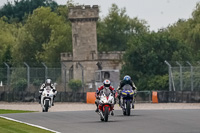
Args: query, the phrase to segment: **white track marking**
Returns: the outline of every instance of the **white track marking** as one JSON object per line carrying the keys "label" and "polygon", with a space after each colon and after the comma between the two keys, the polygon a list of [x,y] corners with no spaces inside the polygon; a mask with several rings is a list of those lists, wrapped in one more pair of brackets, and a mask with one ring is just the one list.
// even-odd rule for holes
{"label": "white track marking", "polygon": [[0,116],[0,118],[2,118],[13,121],[20,123],[21,123],[31,126],[35,127],[49,131],[56,133],[60,133],[60,132],[49,129],[38,125],[32,124],[25,122],[24,122],[17,120],[7,117],[3,116]]}

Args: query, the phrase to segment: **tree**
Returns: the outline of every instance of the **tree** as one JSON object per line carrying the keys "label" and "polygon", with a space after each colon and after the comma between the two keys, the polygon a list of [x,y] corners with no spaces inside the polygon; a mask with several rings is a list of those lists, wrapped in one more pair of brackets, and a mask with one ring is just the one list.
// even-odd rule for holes
{"label": "tree", "polygon": [[191,18],[187,20],[183,20],[179,19],[176,23],[171,26],[168,27],[168,29],[170,33],[171,37],[175,38],[184,43],[188,45],[187,46],[192,48],[193,50],[193,57],[197,60],[199,60],[200,56],[200,51],[199,53],[200,48],[200,44],[199,46],[200,40],[200,7],[200,3],[197,3],[196,8],[193,12],[192,14],[192,18]]}
{"label": "tree", "polygon": [[0,10],[0,17],[6,16],[8,18],[8,22],[10,22],[10,23],[14,21],[15,22],[21,22],[23,19],[25,14],[30,14],[36,9],[39,7],[43,6],[45,7],[49,7],[53,10],[55,10],[57,6],[58,6],[56,2],[52,0],[25,0],[17,1],[19,0],[14,0],[14,4],[12,4],[12,3],[8,1],[8,3],[3,6]]}
{"label": "tree", "polygon": [[[153,83],[158,77],[162,78],[163,75],[167,74],[167,67],[165,63],[163,62],[166,60],[170,61],[175,60],[173,61],[180,60],[192,60],[191,52],[192,52],[190,48],[186,45],[181,43],[177,39],[171,38],[169,32],[166,30],[160,30],[159,32],[155,33],[155,32],[143,34],[142,36],[138,37],[137,41],[135,41],[135,37],[133,37],[134,40],[130,39],[129,42],[129,49],[127,49],[125,56],[124,54],[124,59],[125,63],[122,70],[122,75],[126,75],[127,74],[131,75],[134,81],[138,82],[139,86],[137,87],[142,90],[146,89],[148,89],[146,90],[158,88],[156,86],[152,86],[151,80]],[[163,79],[167,80],[164,76]],[[167,88],[168,87],[164,87],[163,89]],[[161,80],[163,82],[167,82],[162,80]]]}
{"label": "tree", "polygon": [[71,39],[71,27],[69,23],[66,23],[64,17],[60,16],[59,17],[56,13],[52,12],[50,8],[42,7],[35,10],[34,11],[32,15],[29,15],[26,23],[22,29],[21,28],[20,33],[18,37],[19,39],[15,48],[16,49],[13,53],[13,57],[15,58],[15,61],[20,62],[24,61],[27,62],[45,62],[49,61],[54,62],[59,62],[60,60],[60,53],[62,52],[71,51],[72,42]]}
{"label": "tree", "polygon": [[109,14],[104,19],[99,21],[97,24],[97,31],[98,43],[98,47],[99,51],[124,51],[127,47],[127,41],[129,40],[130,36],[135,35],[142,34],[143,32],[147,32],[148,28],[145,26],[146,22],[142,20],[139,20],[136,18],[131,19],[131,18],[126,15],[126,10],[125,8],[119,9],[117,5],[115,4],[113,4],[109,11]]}
{"label": "tree", "polygon": [[2,64],[2,62],[11,62],[12,57],[11,56],[11,49],[14,45],[17,39],[16,37],[17,31],[18,33],[16,26],[13,24],[9,24],[4,21],[4,20],[8,19],[4,17],[0,19],[0,64]]}

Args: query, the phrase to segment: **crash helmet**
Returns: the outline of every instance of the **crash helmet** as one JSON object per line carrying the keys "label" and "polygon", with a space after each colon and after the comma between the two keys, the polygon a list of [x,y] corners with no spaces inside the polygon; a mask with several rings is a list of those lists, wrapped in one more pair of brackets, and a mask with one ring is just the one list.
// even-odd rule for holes
{"label": "crash helmet", "polygon": [[109,81],[111,80],[106,79],[106,81],[105,79],[103,83],[105,87],[110,87],[111,82]]}
{"label": "crash helmet", "polygon": [[129,75],[125,75],[127,76],[124,76],[123,80],[126,82],[128,82],[132,79],[131,78]]}
{"label": "crash helmet", "polygon": [[52,79],[46,79],[45,84],[50,86],[52,81],[50,80]]}

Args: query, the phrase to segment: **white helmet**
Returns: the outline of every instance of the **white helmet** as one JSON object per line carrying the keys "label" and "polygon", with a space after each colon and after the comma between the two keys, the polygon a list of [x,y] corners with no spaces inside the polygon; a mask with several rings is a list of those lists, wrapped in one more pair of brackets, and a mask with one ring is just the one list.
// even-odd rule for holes
{"label": "white helmet", "polygon": [[46,79],[45,85],[46,84],[47,85],[51,85],[51,79]]}
{"label": "white helmet", "polygon": [[108,79],[104,80],[103,84],[104,84],[105,87],[110,87],[111,82],[109,81],[111,80],[106,80]]}

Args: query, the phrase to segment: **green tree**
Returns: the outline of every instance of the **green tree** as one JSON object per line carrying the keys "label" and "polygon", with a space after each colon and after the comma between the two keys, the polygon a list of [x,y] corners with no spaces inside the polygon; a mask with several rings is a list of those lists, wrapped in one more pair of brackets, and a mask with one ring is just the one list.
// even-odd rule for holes
{"label": "green tree", "polygon": [[175,38],[184,43],[188,45],[187,46],[192,48],[193,50],[193,57],[197,60],[199,60],[200,56],[200,23],[200,3],[197,3],[196,8],[193,12],[191,18],[187,20],[179,20],[174,24],[173,25],[168,27],[168,29],[170,33],[171,37]]}
{"label": "green tree", "polygon": [[9,24],[4,21],[4,20],[8,19],[4,17],[0,19],[0,64],[2,64],[2,62],[11,62],[12,57],[11,56],[11,50],[14,45],[16,41],[17,40],[16,35],[18,31],[16,27],[17,26],[13,24]]}
{"label": "green tree", "polygon": [[109,11],[109,12],[108,16],[107,16],[98,22],[97,27],[98,47],[99,51],[123,51],[127,48],[127,41],[129,40],[130,36],[135,35],[142,34],[143,32],[147,32],[148,28],[148,27],[145,26],[146,22],[143,20],[139,20],[136,18],[131,19],[131,18],[127,16],[125,8],[119,9],[117,5],[115,4],[113,4]]}
{"label": "green tree", "polygon": [[15,61],[20,62],[24,61],[27,62],[45,62],[49,61],[54,62],[59,62],[60,60],[60,53],[62,52],[71,51],[71,42],[72,44],[71,37],[71,28],[70,24],[65,22],[65,20],[63,16],[58,16],[56,13],[52,12],[50,8],[49,8],[42,7],[35,10],[34,10],[33,14],[29,16],[26,23],[22,29],[21,28],[20,33],[18,37],[19,40],[17,44],[13,53],[13,58],[15,58]]}
{"label": "green tree", "polygon": [[[133,40],[133,41],[129,40],[129,49],[127,49],[125,56],[124,54],[124,59],[125,63],[122,70],[122,76],[126,74],[127,74],[131,75],[134,81],[138,82],[139,85],[138,88],[143,90],[148,89],[146,90],[158,88],[156,86],[152,87],[153,86],[149,86],[151,80],[153,82],[158,77],[167,74],[167,67],[165,63],[163,62],[166,60],[170,61],[183,60],[192,60],[191,52],[192,52],[190,48],[186,45],[181,43],[177,40],[173,38],[171,38],[169,32],[164,30],[160,30],[159,32],[155,33],[156,32],[148,33],[144,34],[137,39],[137,41]],[[165,78],[163,77],[163,79],[167,79]],[[162,88],[165,89],[166,87]],[[133,42],[132,44],[130,43]]]}
{"label": "green tree", "polygon": [[51,0],[23,0],[17,1],[19,0],[14,0],[14,4],[12,4],[12,3],[8,1],[7,4],[4,5],[0,10],[0,17],[6,16],[8,18],[8,22],[21,22],[23,19],[25,14],[30,14],[34,11],[33,10],[37,9],[37,8],[42,6],[47,7],[51,7],[52,10],[56,9],[57,5],[57,3],[55,1]]}

